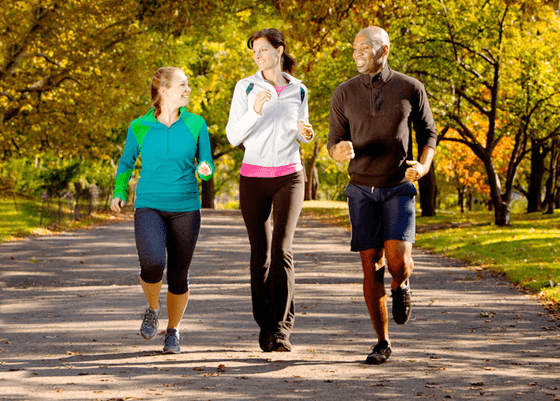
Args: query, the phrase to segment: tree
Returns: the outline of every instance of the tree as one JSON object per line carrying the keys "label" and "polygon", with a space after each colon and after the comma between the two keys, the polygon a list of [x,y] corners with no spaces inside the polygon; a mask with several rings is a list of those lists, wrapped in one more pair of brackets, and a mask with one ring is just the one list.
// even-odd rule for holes
{"label": "tree", "polygon": [[[437,176],[451,185],[456,190],[458,202],[461,212],[464,212],[465,201],[466,197],[470,193],[476,193],[481,194],[489,192],[489,188],[484,179],[484,167],[473,153],[467,146],[449,141],[441,143],[438,147],[438,162],[435,168]],[[448,137],[459,137],[459,134],[455,132],[450,132]]]}
{"label": "tree", "polygon": [[[447,137],[442,140],[453,141],[468,146],[484,165],[489,185],[497,225],[508,225],[510,221],[510,210],[514,185],[519,166],[527,152],[528,132],[522,128],[518,116],[507,101],[508,95],[519,92],[519,78],[527,73],[522,67],[524,59],[546,60],[545,54],[539,51],[548,44],[539,43],[539,32],[551,25],[558,28],[558,18],[550,7],[522,2],[504,2],[496,0],[459,0],[443,3],[431,0],[419,3],[421,7],[415,9],[414,25],[402,28],[403,35],[399,41],[410,44],[409,69],[425,77],[435,100],[434,104],[437,115],[459,134],[459,138]],[[507,170],[502,176],[496,164],[501,155],[496,152],[500,142],[511,137],[511,147],[507,156]],[[533,24],[519,24],[529,18],[536,20]],[[478,134],[481,130],[485,133],[482,140]],[[483,125],[477,115],[485,119]]]}

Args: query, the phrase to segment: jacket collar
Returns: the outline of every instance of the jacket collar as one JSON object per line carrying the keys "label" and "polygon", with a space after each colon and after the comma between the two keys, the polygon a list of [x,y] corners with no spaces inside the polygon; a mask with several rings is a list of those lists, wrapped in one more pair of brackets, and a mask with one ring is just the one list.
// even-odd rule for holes
{"label": "jacket collar", "polygon": [[[284,77],[289,83],[288,85],[298,84],[302,81],[298,79],[285,72],[281,72]],[[264,78],[262,71],[259,71],[251,77],[250,78],[254,79],[254,81],[262,83],[267,82]]]}
{"label": "jacket collar", "polygon": [[390,78],[393,72],[387,63],[379,73],[372,77],[368,74],[360,74],[360,80],[364,85],[368,87],[372,87],[379,86],[387,82]]}
{"label": "jacket collar", "polygon": [[[156,108],[152,107],[146,114],[139,118],[141,119],[143,125],[153,126],[157,125],[158,122],[154,114]],[[180,107],[179,112],[179,118],[186,118],[187,110],[185,107]]]}

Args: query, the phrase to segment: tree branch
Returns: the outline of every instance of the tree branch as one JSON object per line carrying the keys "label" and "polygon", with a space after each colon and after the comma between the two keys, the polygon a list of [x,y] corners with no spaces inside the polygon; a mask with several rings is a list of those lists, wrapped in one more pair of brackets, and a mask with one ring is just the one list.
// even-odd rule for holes
{"label": "tree branch", "polygon": [[455,91],[472,105],[476,108],[482,113],[488,117],[490,116],[488,110],[474,98],[466,94],[463,90],[459,88],[455,88]]}

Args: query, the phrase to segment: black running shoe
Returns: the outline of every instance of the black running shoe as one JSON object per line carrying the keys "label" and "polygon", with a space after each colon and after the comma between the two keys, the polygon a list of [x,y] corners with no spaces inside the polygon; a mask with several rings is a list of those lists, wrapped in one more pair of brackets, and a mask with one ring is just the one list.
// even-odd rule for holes
{"label": "black running shoe", "polygon": [[259,344],[262,351],[266,352],[270,352],[272,351],[275,344],[274,341],[274,337],[272,333],[264,331],[259,332]]}
{"label": "black running shoe", "polygon": [[391,289],[392,297],[393,301],[392,306],[392,313],[394,320],[397,324],[404,324],[408,322],[410,318],[412,310],[411,299],[411,294],[410,287],[407,280],[407,285],[400,287],[396,290]]}
{"label": "black running shoe", "polygon": [[180,353],[179,334],[176,329],[169,328],[166,332],[163,339],[164,343],[163,352],[165,354],[176,354]]}
{"label": "black running shoe", "polygon": [[275,334],[274,335],[274,340],[273,345],[271,350],[277,352],[291,352],[292,348],[292,345],[289,339],[288,335],[287,335],[283,333],[277,333]]}
{"label": "black running shoe", "polygon": [[387,341],[383,340],[374,346],[371,353],[367,357],[365,362],[368,364],[381,364],[386,362],[389,358],[391,354],[392,350]]}

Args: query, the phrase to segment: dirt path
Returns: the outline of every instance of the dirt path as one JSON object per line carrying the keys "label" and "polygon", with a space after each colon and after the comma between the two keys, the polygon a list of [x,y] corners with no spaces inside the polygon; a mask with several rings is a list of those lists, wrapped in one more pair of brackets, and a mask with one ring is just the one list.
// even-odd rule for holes
{"label": "dirt path", "polygon": [[[203,211],[203,224],[191,271],[191,300],[181,327],[183,354],[162,356],[160,340],[144,341],[137,333],[144,302],[137,280],[138,265],[131,221],[48,237],[36,237],[0,246],[1,297],[0,354],[0,399],[5,400],[313,400],[405,400],[421,398],[442,399],[527,400],[560,400],[560,323],[549,319],[538,301],[519,292],[503,280],[482,271],[463,267],[451,260],[415,251],[416,270],[411,281],[414,307],[413,318],[405,327],[390,323],[394,354],[386,365],[368,366],[362,363],[374,342],[373,331],[362,296],[359,256],[349,252],[349,234],[342,228],[328,227],[302,217],[295,241],[296,279],[296,325],[292,339],[296,350],[292,353],[272,354],[260,352],[257,342],[258,329],[252,318],[248,280],[248,240],[238,211]],[[162,313],[160,327],[165,327],[168,318]]]}

